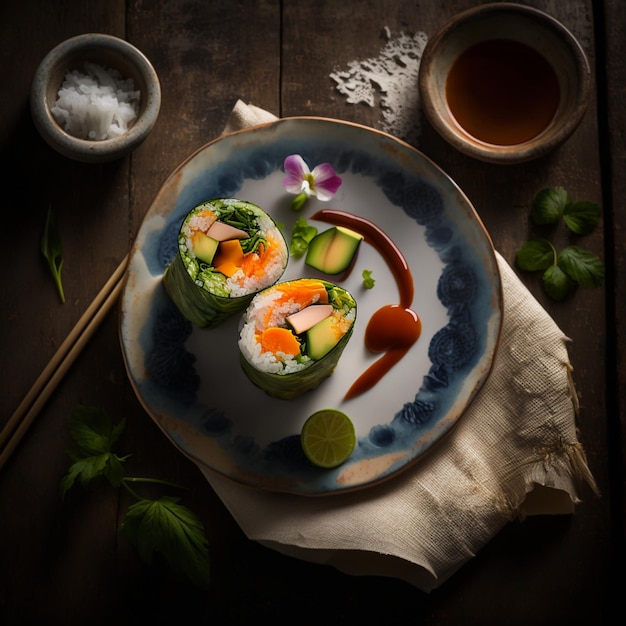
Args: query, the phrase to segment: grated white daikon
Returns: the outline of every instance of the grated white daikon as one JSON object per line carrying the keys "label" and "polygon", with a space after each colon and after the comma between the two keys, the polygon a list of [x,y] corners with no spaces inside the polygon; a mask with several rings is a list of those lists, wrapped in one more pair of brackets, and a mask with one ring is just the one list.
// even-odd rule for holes
{"label": "grated white daikon", "polygon": [[55,103],[51,108],[52,114],[65,131],[78,138],[92,140],[102,140],[109,139],[122,135],[130,128],[137,118],[140,91],[134,89],[133,79],[124,79],[116,69],[106,69],[100,65],[92,63],[85,63],[86,74],[74,69],[67,73]]}

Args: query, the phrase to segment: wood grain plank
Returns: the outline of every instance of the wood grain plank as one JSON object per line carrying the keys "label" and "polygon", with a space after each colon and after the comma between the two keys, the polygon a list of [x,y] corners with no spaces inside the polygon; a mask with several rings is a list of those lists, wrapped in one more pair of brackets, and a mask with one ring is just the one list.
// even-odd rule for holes
{"label": "wood grain plank", "polygon": [[605,161],[605,179],[608,183],[605,189],[606,252],[609,265],[610,290],[607,294],[607,374],[606,378],[608,401],[607,420],[609,424],[609,438],[611,470],[614,480],[611,503],[615,514],[614,531],[620,542],[626,541],[626,397],[624,393],[626,386],[626,214],[623,209],[626,185],[623,174],[626,168],[626,117],[623,104],[626,99],[626,62],[622,53],[626,21],[622,4],[615,0],[607,0],[597,5],[603,21],[598,33],[600,66],[599,71],[604,81],[604,88],[600,96],[606,104],[606,115],[600,116],[599,124],[603,134],[602,150]]}

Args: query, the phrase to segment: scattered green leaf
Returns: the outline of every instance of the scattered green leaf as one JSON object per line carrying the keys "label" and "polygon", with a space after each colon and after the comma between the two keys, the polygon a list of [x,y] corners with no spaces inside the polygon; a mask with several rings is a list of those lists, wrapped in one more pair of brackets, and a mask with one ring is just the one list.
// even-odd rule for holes
{"label": "scattered green leaf", "polygon": [[73,412],[69,419],[70,432],[79,450],[68,454],[74,462],[69,469],[68,474],[61,480],[61,497],[64,498],[65,494],[74,484],[77,479],[84,488],[88,488],[101,479],[106,479],[112,486],[116,487],[120,485],[123,478],[123,470],[122,465],[127,457],[119,457],[110,450],[124,427],[124,422],[120,422],[116,427],[112,426],[107,414],[101,409],[79,405]]}
{"label": "scattered green leaf", "polygon": [[316,227],[309,225],[305,217],[301,215],[296,221],[293,226],[290,244],[290,254],[295,258],[299,258],[304,255],[312,239],[314,238],[318,231]]}
{"label": "scattered green leaf", "polygon": [[532,221],[538,225],[553,224],[562,219],[570,230],[577,235],[585,235],[591,233],[599,224],[601,217],[601,209],[599,205],[590,201],[581,201],[573,202],[565,189],[561,187],[545,188],[539,192],[533,201],[531,216]]}
{"label": "scattered green leaf", "polygon": [[545,271],[556,262],[557,255],[554,247],[547,239],[535,239],[526,242],[518,252],[516,258],[516,262],[519,268],[526,271]]}
{"label": "scattered green leaf", "polygon": [[575,287],[575,283],[567,275],[558,265],[551,265],[544,273],[542,277],[542,282],[547,295],[551,298],[557,301],[562,301],[572,292]]}
{"label": "scattered green leaf", "polygon": [[372,276],[372,271],[367,269],[364,269],[362,273],[363,282],[363,286],[367,289],[369,289],[373,288],[375,284],[375,280]]}
{"label": "scattered green leaf", "polygon": [[61,275],[63,263],[61,239],[51,207],[49,207],[47,212],[46,219],[40,245],[41,251],[47,261],[60,297],[62,303],[65,303],[65,298]]}
{"label": "scattered green leaf", "polygon": [[[558,252],[552,243],[546,239],[538,238],[527,241],[516,254],[516,263],[519,268],[526,271],[541,271],[543,287],[548,296],[557,301],[563,300],[578,286],[589,288],[601,286],[605,275],[604,265],[600,258],[588,250],[574,245],[568,246]],[[591,233],[600,222],[601,210],[597,204],[586,201],[572,202],[566,190],[561,187],[545,188],[538,193],[533,202],[530,219],[537,225],[553,224],[562,219],[569,230],[578,236]]]}
{"label": "scattered green leaf", "polygon": [[142,499],[129,507],[121,527],[138,551],[142,561],[151,564],[154,553],[160,553],[174,572],[185,575],[200,588],[207,588],[210,576],[208,545],[201,522],[190,510],[178,503],[178,499],[164,496],[157,500]]}
{"label": "scattered green leaf", "polygon": [[561,251],[558,256],[558,264],[569,277],[583,287],[589,288],[598,287],[602,284],[605,273],[604,266],[601,260],[594,254],[591,251],[583,249],[577,246],[568,246]]}
{"label": "scattered green leaf", "polygon": [[104,452],[109,452],[125,428],[125,420],[122,420],[114,427],[107,413],[102,408],[79,405],[70,416],[69,425],[71,436],[84,454],[96,454]]}
{"label": "scattered green leaf", "polygon": [[113,487],[124,487],[137,501],[128,508],[120,529],[124,531],[144,562],[151,565],[154,552],[161,554],[173,571],[184,574],[195,584],[204,589],[208,587],[210,570],[208,545],[201,522],[189,509],[179,503],[179,499],[163,496],[156,500],[140,497],[131,486],[137,483],[155,483],[168,486],[178,486],[160,479],[131,477],[125,476],[123,464],[129,456],[120,457],[111,450],[125,428],[125,419],[114,426],[105,410],[99,408],[80,405],[74,409],[69,421],[70,432],[79,451],[68,453],[73,462],[67,474],[61,481],[61,497],[78,481],[84,487],[89,487],[98,480],[106,479]]}
{"label": "scattered green leaf", "polygon": [[598,226],[601,216],[601,207],[595,203],[587,201],[581,201],[567,205],[564,210],[563,214],[563,218],[568,228],[577,235],[585,235],[590,233]]}
{"label": "scattered green leaf", "polygon": [[531,214],[532,221],[536,224],[552,224],[557,222],[562,216],[566,206],[571,202],[567,191],[561,187],[554,187],[541,190],[534,199]]}

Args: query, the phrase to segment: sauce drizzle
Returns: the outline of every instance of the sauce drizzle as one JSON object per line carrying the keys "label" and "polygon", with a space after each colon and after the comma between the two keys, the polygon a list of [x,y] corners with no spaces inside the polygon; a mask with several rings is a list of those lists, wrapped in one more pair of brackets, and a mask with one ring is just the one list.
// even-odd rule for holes
{"label": "sauce drizzle", "polygon": [[418,315],[410,308],[414,297],[414,283],[408,264],[402,253],[388,235],[372,222],[364,218],[347,212],[329,209],[323,209],[312,215],[313,219],[348,228],[360,233],[366,242],[371,244],[383,257],[393,274],[399,289],[400,304],[385,305],[374,313],[368,323],[365,333],[365,345],[372,353],[385,352],[383,356],[371,365],[353,384],[345,395],[346,400],[361,394],[370,389],[406,354],[421,334],[421,321]]}

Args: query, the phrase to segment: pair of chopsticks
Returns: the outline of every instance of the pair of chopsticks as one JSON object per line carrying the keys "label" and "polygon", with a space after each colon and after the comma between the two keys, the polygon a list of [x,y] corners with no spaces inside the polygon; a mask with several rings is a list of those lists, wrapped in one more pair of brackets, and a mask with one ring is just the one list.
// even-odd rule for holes
{"label": "pair of chopsticks", "polygon": [[0,433],[0,470],[4,466],[48,399],[100,324],[120,296],[123,287],[125,274],[129,259],[127,255],[108,280],[56,352]]}

